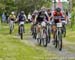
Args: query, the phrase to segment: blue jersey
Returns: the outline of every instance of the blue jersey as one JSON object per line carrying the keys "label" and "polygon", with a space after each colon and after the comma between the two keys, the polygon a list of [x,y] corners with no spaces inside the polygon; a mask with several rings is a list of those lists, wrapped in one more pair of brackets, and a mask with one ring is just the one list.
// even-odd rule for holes
{"label": "blue jersey", "polygon": [[19,17],[19,22],[24,21],[25,21],[25,19],[24,15],[20,14]]}

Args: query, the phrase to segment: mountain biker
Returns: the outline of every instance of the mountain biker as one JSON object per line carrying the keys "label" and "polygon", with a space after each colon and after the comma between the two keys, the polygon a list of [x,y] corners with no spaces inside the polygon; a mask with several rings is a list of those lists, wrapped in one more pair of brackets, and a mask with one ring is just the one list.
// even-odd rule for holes
{"label": "mountain biker", "polygon": [[56,24],[60,22],[61,22],[61,18],[63,15],[60,8],[58,6],[58,9],[57,7],[53,13],[53,20],[54,20],[52,28],[53,32],[53,40],[55,41],[56,28]]}
{"label": "mountain biker", "polygon": [[[45,8],[41,8],[41,9],[38,14],[36,21],[37,22],[37,30],[39,31],[41,27],[42,26],[38,25],[39,24],[40,24],[44,21],[45,22],[48,21],[48,16],[47,16]],[[43,25],[47,25],[44,23],[43,23]]]}
{"label": "mountain biker", "polygon": [[38,12],[39,11],[35,10],[32,15],[32,23],[35,23],[36,21],[36,19],[38,15]]}
{"label": "mountain biker", "polygon": [[[26,15],[25,15],[24,11],[21,11],[19,15],[18,14],[17,19],[19,24],[18,33],[20,32],[20,25],[22,21],[23,27],[24,29],[24,24],[26,19]],[[25,33],[25,30],[24,31]]]}
{"label": "mountain biker", "polygon": [[16,19],[15,12],[11,12],[11,14],[10,14],[8,19],[10,20],[8,21],[13,21],[13,23]]}
{"label": "mountain biker", "polygon": [[47,9],[48,17],[49,17],[49,21],[53,20],[52,19],[52,14],[50,10],[51,9]]}
{"label": "mountain biker", "polygon": [[16,17],[15,12],[11,12],[11,14],[10,14],[8,19],[11,21],[15,21],[16,19]]}
{"label": "mountain biker", "polygon": [[9,17],[8,18],[10,29],[13,24],[13,29],[14,27],[14,23],[16,19],[15,12],[12,11]]}
{"label": "mountain biker", "polygon": [[31,30],[33,36],[33,30],[35,25],[36,27],[36,20],[38,13],[38,12],[39,11],[35,10],[32,15],[32,18],[31,19],[32,21]]}
{"label": "mountain biker", "polygon": [[51,10],[49,9],[47,9],[48,17],[48,23],[51,24],[52,27],[53,19],[52,20],[53,16],[53,15]]}
{"label": "mountain biker", "polygon": [[47,20],[47,25],[46,29],[47,27],[48,37],[48,43],[50,43],[51,36],[52,26],[52,21],[53,23],[52,16],[52,12],[49,7],[47,10],[48,22]]}
{"label": "mountain biker", "polygon": [[36,17],[33,13],[32,16],[31,21],[32,19],[31,30],[33,36],[33,27],[36,23],[36,18],[34,17]]}

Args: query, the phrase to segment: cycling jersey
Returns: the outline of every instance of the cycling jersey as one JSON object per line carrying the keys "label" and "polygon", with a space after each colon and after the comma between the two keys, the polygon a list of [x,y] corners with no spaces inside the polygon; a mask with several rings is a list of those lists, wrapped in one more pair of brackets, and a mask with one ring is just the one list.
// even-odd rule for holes
{"label": "cycling jersey", "polygon": [[46,14],[40,12],[38,16],[37,17],[37,22],[41,22],[40,23],[43,21],[48,20],[48,18]]}
{"label": "cycling jersey", "polygon": [[14,21],[16,18],[16,16],[14,15],[10,15],[9,17],[11,21]]}
{"label": "cycling jersey", "polygon": [[24,21],[25,21],[26,17],[25,15],[21,15],[21,14],[17,17],[19,18],[19,22]]}
{"label": "cycling jersey", "polygon": [[59,21],[60,18],[61,20],[62,15],[61,11],[58,15],[57,12],[55,12],[53,13],[54,19],[54,23],[58,23]]}

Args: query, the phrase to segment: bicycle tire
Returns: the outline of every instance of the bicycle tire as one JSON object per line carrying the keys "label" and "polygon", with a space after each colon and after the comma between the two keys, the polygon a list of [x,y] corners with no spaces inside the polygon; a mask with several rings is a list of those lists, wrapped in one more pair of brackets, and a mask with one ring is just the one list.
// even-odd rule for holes
{"label": "bicycle tire", "polygon": [[58,35],[58,39],[59,37],[58,43],[58,47],[60,52],[62,49],[62,34],[59,30]]}
{"label": "bicycle tire", "polygon": [[47,38],[47,34],[45,29],[43,32],[43,35],[45,35],[43,39],[42,37],[43,41],[42,39],[43,43],[43,46],[46,47],[47,47],[47,42],[48,44]]}
{"label": "bicycle tire", "polygon": [[23,37],[23,33],[20,33],[21,39],[22,41]]}
{"label": "bicycle tire", "polygon": [[21,41],[23,38],[23,30],[24,30],[22,26],[20,26],[20,33]]}
{"label": "bicycle tire", "polygon": [[54,43],[55,47],[56,49],[58,44],[57,37],[56,35]]}
{"label": "bicycle tire", "polygon": [[37,41],[40,46],[41,44],[41,39],[39,38],[37,38]]}
{"label": "bicycle tire", "polygon": [[10,34],[12,34],[12,30],[10,28]]}

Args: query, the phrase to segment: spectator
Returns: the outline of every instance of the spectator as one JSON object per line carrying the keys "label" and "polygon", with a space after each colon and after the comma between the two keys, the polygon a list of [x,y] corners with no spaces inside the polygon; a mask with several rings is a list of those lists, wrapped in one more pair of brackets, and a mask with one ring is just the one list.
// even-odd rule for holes
{"label": "spectator", "polygon": [[4,22],[6,22],[6,16],[4,12],[2,15],[2,22],[1,20],[2,24]]}

